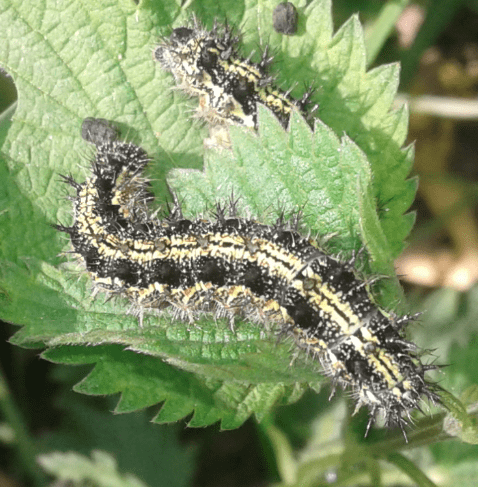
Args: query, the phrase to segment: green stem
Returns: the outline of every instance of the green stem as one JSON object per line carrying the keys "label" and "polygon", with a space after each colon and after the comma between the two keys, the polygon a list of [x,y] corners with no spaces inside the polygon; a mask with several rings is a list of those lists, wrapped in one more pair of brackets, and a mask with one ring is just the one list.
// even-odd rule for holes
{"label": "green stem", "polygon": [[34,444],[30,436],[19,411],[14,402],[3,373],[3,371],[0,367],[0,408],[6,420],[15,432],[15,442],[17,446],[17,451],[18,455],[27,475],[31,478],[35,487],[40,487],[46,485],[46,476],[41,472],[40,468],[36,462],[35,457],[37,452]]}
{"label": "green stem", "polygon": [[440,442],[449,439],[453,439],[449,435],[443,432],[443,421],[446,413],[439,413],[430,417],[426,417],[416,422],[413,428],[407,432],[408,441],[405,440],[401,431],[397,427],[397,430],[387,438],[368,445],[366,448],[370,455],[386,459],[388,455],[397,451],[401,451],[415,448]]}
{"label": "green stem", "polygon": [[[324,457],[297,464],[298,475],[303,485],[314,485],[304,482],[305,473],[308,469],[315,477],[328,469],[335,469],[339,468],[345,457],[347,461],[347,469],[341,472],[340,485],[354,485],[366,475],[372,476],[373,485],[380,485],[380,471],[374,462],[381,460],[387,461],[395,465],[399,468],[420,487],[437,487],[416,466],[396,451],[414,448],[453,438],[443,432],[443,421],[446,414],[442,413],[431,417],[424,418],[417,422],[413,430],[408,432],[408,444],[404,438],[402,433],[399,429],[393,434],[389,434],[386,439],[379,440],[371,444],[355,444],[344,451],[340,439],[335,443],[327,443],[326,449],[332,453]],[[367,468],[363,468],[364,460],[368,461]]]}
{"label": "green stem", "polygon": [[408,477],[415,481],[418,487],[437,487],[420,469],[416,467],[414,463],[404,456],[398,453],[392,453],[387,456],[387,460],[392,463],[405,473]]}
{"label": "green stem", "polygon": [[389,0],[382,8],[378,16],[373,25],[367,28],[365,37],[365,41],[367,57],[367,66],[370,66],[375,60],[378,54],[381,50],[384,44],[390,35],[394,28],[397,20],[403,11],[408,5],[411,0]]}

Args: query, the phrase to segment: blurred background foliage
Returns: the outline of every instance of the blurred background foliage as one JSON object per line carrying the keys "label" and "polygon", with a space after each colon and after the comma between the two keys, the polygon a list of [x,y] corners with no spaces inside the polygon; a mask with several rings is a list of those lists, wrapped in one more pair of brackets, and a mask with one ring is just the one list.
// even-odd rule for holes
{"label": "blurred background foliage", "polygon": [[[413,208],[417,216],[417,223],[409,239],[409,246],[396,264],[413,311],[426,311],[412,331],[416,343],[426,348],[431,341],[440,350],[440,363],[452,363],[442,383],[445,388],[457,393],[478,382],[478,228],[477,224],[478,180],[478,0],[385,1],[381,0],[335,0],[333,8],[336,28],[357,11],[365,27],[369,67],[399,61],[402,65],[400,94],[396,104],[409,102],[411,110],[409,141],[416,144],[416,162],[413,173],[420,177],[419,193]],[[39,360],[38,351],[9,346],[8,339],[17,329],[12,325],[0,326],[0,363],[12,397],[26,426],[24,433],[34,439],[38,451],[76,451],[76,459],[42,456],[40,468],[28,471],[25,459],[17,458],[11,426],[0,421],[0,486],[47,485],[46,471],[61,478],[63,461],[76,472],[77,483],[59,483],[54,485],[104,485],[93,472],[96,464],[103,471],[111,469],[110,485],[241,487],[269,485],[275,482],[286,486],[290,472],[286,463],[292,454],[313,456],[317,438],[333,440],[339,433],[344,419],[343,402],[338,397],[329,403],[326,390],[318,394],[308,393],[295,405],[278,409],[275,415],[258,426],[252,419],[236,431],[220,432],[217,426],[199,430],[185,428],[187,421],[168,426],[153,425],[147,420],[154,414],[143,412],[116,416],[111,414],[116,399],[80,396],[72,391],[72,386],[88,373],[89,368],[60,366]],[[408,453],[438,485],[446,485],[447,479],[459,477],[461,485],[475,485],[478,477],[478,446],[452,441]],[[3,74],[0,78],[0,114],[16,102],[16,91],[11,79]],[[386,470],[374,479],[367,478],[355,485],[416,485]],[[347,483],[336,484],[337,472],[331,471],[327,475],[313,480],[310,485],[352,485]],[[359,415],[350,426],[350,431],[360,437],[366,417]],[[104,450],[112,456],[94,454],[91,450]],[[120,472],[129,472],[137,478],[123,476]],[[0,397],[9,392],[1,388]]]}

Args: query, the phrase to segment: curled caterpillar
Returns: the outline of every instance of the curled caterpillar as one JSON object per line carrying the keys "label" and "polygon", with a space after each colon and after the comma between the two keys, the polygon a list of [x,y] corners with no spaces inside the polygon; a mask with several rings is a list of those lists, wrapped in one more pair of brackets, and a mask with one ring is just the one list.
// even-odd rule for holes
{"label": "curled caterpillar", "polygon": [[82,135],[97,147],[92,176],[81,184],[68,177],[63,177],[76,191],[74,202],[74,221],[72,226],[55,225],[57,229],[69,234],[75,252],[83,262],[95,285],[106,292],[127,297],[141,317],[145,308],[163,309],[171,306],[177,318],[194,322],[199,315],[205,313],[228,317],[232,322],[239,315],[259,324],[274,324],[294,339],[296,344],[320,361],[325,373],[333,382],[351,388],[357,410],[364,405],[370,409],[369,428],[379,413],[384,416],[387,424],[398,424],[403,429],[423,397],[438,402],[437,386],[426,379],[425,373],[437,366],[423,364],[416,346],[404,338],[404,329],[411,316],[394,317],[379,308],[368,293],[366,281],[358,277],[352,265],[329,255],[312,240],[301,235],[297,228],[297,219],[287,222],[281,219],[274,225],[266,225],[238,216],[234,201],[226,207],[218,205],[211,219],[185,219],[177,203],[166,218],[158,221],[146,209],[151,196],[142,172],[148,162],[148,156],[141,148],[115,139],[115,133],[99,119],[97,128],[91,121]]}
{"label": "curled caterpillar", "polygon": [[311,94],[310,89],[301,100],[294,100],[288,91],[283,91],[273,86],[273,77],[267,73],[267,68],[272,60],[265,48],[260,63],[254,63],[240,56],[237,49],[239,39],[228,26],[220,26],[216,23],[211,31],[205,30],[194,17],[192,27],[181,27],[174,29],[169,38],[165,38],[154,51],[154,57],[164,69],[172,73],[179,87],[190,95],[199,97],[198,115],[211,124],[233,124],[256,128],[257,120],[257,104],[261,104],[269,108],[283,125],[287,127],[291,112],[295,107],[304,112]]}

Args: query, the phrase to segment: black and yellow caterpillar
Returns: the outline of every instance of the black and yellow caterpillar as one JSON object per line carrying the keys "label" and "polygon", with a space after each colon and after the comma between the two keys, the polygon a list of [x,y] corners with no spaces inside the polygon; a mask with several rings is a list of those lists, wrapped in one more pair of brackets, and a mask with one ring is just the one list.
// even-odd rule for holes
{"label": "black and yellow caterpillar", "polygon": [[358,277],[352,265],[327,254],[313,240],[300,236],[294,223],[281,220],[271,226],[238,216],[234,201],[225,206],[218,205],[211,219],[185,220],[177,203],[165,219],[156,219],[150,215],[147,206],[152,197],[142,173],[149,159],[144,150],[134,144],[118,141],[115,132],[101,120],[87,119],[84,123],[83,137],[97,145],[92,176],[81,184],[68,177],[64,178],[76,191],[74,202],[74,221],[72,226],[55,225],[57,229],[69,234],[75,252],[84,263],[95,285],[104,291],[129,298],[140,317],[146,308],[172,308],[177,318],[193,322],[200,314],[207,313],[231,319],[239,315],[256,323],[275,324],[292,337],[298,346],[320,361],[325,373],[336,383],[350,387],[358,408],[365,404],[371,412],[370,425],[380,412],[388,424],[398,423],[403,430],[412,410],[418,408],[422,398],[439,401],[435,385],[426,379],[425,373],[436,366],[423,364],[416,346],[404,339],[404,326],[412,319],[408,316],[395,317],[379,308],[369,294],[365,281]]}
{"label": "black and yellow caterpillar", "polygon": [[164,39],[154,50],[154,57],[164,69],[172,73],[179,87],[190,95],[199,97],[198,116],[213,124],[233,124],[256,128],[257,120],[257,104],[262,104],[272,111],[285,128],[287,127],[291,112],[295,107],[304,114],[312,91],[307,91],[301,100],[295,100],[288,91],[284,91],[274,86],[272,76],[268,73],[267,69],[272,60],[265,48],[260,63],[255,63],[241,56],[238,51],[238,38],[229,26],[220,26],[216,23],[213,29],[209,31],[203,28],[194,17],[191,27],[181,27],[174,29],[169,37]]}

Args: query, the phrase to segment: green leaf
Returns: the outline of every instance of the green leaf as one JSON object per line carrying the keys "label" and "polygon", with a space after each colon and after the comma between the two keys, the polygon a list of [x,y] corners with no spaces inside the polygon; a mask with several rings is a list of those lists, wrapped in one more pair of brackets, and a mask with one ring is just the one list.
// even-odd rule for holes
{"label": "green leaf", "polygon": [[443,477],[443,485],[459,485],[462,487],[474,487],[476,484],[476,479],[478,475],[478,465],[475,458],[474,460],[460,462],[459,464],[451,466],[447,471]]}
{"label": "green leaf", "polygon": [[107,487],[113,485],[119,487],[146,487],[146,485],[133,475],[129,474],[124,475],[119,473],[117,464],[114,458],[107,453],[99,450],[92,451],[92,460],[84,456],[74,452],[56,452],[40,455],[38,461],[45,471],[59,480],[66,482],[73,482],[72,485],[83,485],[90,482],[99,487]]}
{"label": "green leaf", "polygon": [[[116,459],[121,471],[133,473],[144,482],[152,486],[163,485],[174,487],[189,487],[194,476],[197,453],[196,448],[181,441],[180,436],[183,430],[183,425],[151,425],[151,410],[147,409],[130,414],[111,414],[110,409],[116,398],[112,397],[92,401],[86,396],[82,397],[67,389],[55,397],[55,407],[59,414],[55,429],[47,435],[43,435],[40,441],[41,452],[72,451],[88,456],[92,448],[99,449],[109,453]],[[65,367],[61,367],[55,371],[62,373],[68,373]]]}
{"label": "green leaf", "polygon": [[[51,223],[71,221],[71,204],[58,175],[70,173],[81,182],[88,172],[92,150],[79,136],[83,118],[97,116],[118,122],[124,137],[142,145],[152,157],[148,170],[159,206],[169,199],[165,175],[174,168],[169,181],[183,197],[187,211],[195,215],[235,192],[244,208],[262,220],[271,222],[284,207],[288,213],[303,209],[305,227],[321,235],[337,234],[329,247],[345,253],[364,247],[371,258],[364,271],[393,276],[392,258],[401,250],[414,218],[404,214],[413,199],[416,183],[406,179],[414,151],[401,149],[407,130],[407,111],[389,111],[398,83],[398,67],[390,65],[366,72],[362,29],[355,16],[333,36],[329,1],[297,2],[300,13],[298,36],[284,37],[272,30],[271,14],[276,3],[195,1],[190,11],[173,1],[135,3],[129,0],[44,2],[34,8],[18,0],[0,0],[0,29],[8,40],[0,44],[0,65],[13,76],[20,97],[14,118],[3,143],[0,170],[0,318],[25,326],[11,340],[21,346],[54,346],[42,356],[62,363],[96,363],[92,372],[76,389],[87,394],[122,394],[117,411],[130,411],[164,401],[156,422],[173,421],[191,414],[190,425],[201,426],[220,421],[223,428],[235,428],[252,414],[261,419],[277,404],[295,401],[308,385],[320,388],[319,365],[300,354],[292,367],[288,341],[277,344],[274,333],[240,321],[232,332],[226,322],[204,319],[194,325],[176,322],[166,313],[147,316],[141,329],[123,301],[106,302],[91,299],[89,279],[79,267],[57,255],[69,248],[68,240],[50,227]],[[205,128],[190,116],[199,101],[187,98],[175,89],[172,77],[152,60],[151,50],[161,35],[189,20],[193,11],[211,27],[214,16],[225,18],[242,28],[245,55],[267,39],[277,53],[275,67],[280,85],[295,86],[294,94],[300,97],[302,82],[314,83],[318,118],[314,133],[296,113],[287,133],[266,110],[261,110],[259,134],[232,128],[233,152],[207,153],[204,173],[183,171],[202,168]],[[379,287],[381,304],[391,306],[401,295],[396,279]]]}
{"label": "green leaf", "polygon": [[[179,368],[188,368],[188,364],[170,357],[166,363],[153,357],[140,355],[116,346],[111,345],[91,348],[77,347],[62,347],[48,350],[43,353],[43,357],[55,362],[70,364],[82,364],[97,363],[95,367],[88,377],[75,386],[75,390],[86,394],[103,395],[107,394],[122,393],[115,412],[122,413],[144,408],[165,401],[164,405],[154,420],[158,422],[172,422],[194,413],[189,422],[190,426],[201,426],[219,421],[224,430],[239,427],[254,411],[259,417],[264,415],[273,405],[284,397],[299,398],[302,392],[303,386],[286,377],[288,384],[268,381],[262,377],[274,377],[273,371],[266,371],[260,376],[260,368],[256,365],[253,371],[257,384],[247,374],[246,363],[211,367],[213,377],[207,378],[207,364],[204,368],[197,364],[192,366],[193,372],[185,371]],[[273,360],[262,355],[255,360],[261,360],[270,367]],[[236,373],[242,369],[243,381]],[[309,372],[312,381],[315,377]],[[215,377],[228,377],[222,380]]]}
{"label": "green leaf", "polygon": [[444,424],[444,431],[452,437],[459,437],[463,442],[478,445],[478,423],[477,419],[478,403],[478,386],[475,384],[464,391],[461,398],[461,402],[457,400],[451,401],[450,394],[445,395],[446,399],[445,405],[449,408],[450,412],[445,419]]}

